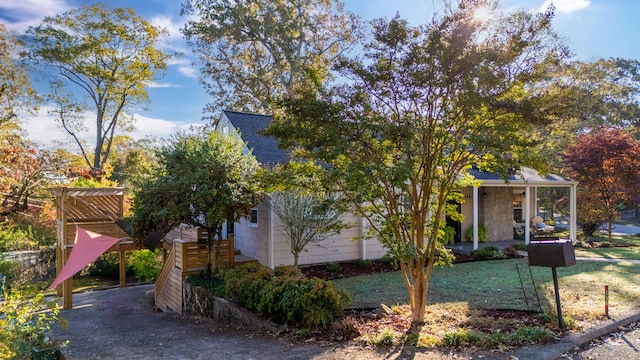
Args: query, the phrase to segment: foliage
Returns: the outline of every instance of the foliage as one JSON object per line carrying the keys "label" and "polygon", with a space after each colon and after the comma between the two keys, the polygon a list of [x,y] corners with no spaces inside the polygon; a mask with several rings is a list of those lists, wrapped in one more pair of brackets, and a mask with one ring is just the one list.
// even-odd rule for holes
{"label": "foliage", "polygon": [[324,328],[330,325],[334,318],[342,313],[350,298],[346,292],[336,289],[333,283],[316,278],[308,279],[296,268],[278,267],[273,271],[255,263],[234,268],[224,273],[225,289],[227,296],[248,309],[257,312],[260,316],[272,317],[276,320],[295,325],[300,325],[313,328]]}
{"label": "foliage", "polygon": [[117,278],[119,275],[119,254],[113,252],[103,254],[99,257],[87,267],[82,270],[81,274],[86,274],[96,276],[101,276]]}
{"label": "foliage", "polygon": [[296,86],[303,82],[308,71],[312,68],[321,82],[327,79],[332,59],[354,43],[354,33],[357,23],[355,16],[344,12],[343,4],[338,1],[314,0],[260,0],[231,2],[222,0],[188,0],[183,5],[182,14],[191,16],[183,31],[188,43],[199,58],[204,86],[215,101],[207,106],[210,111],[226,108],[247,111],[272,113],[271,103],[281,95],[290,93]]}
{"label": "foliage", "polygon": [[54,245],[56,238],[55,230],[41,226],[32,222],[28,222],[7,218],[4,222],[0,224],[0,252],[8,251],[33,250]]}
{"label": "foliage", "polygon": [[9,129],[16,129],[17,125],[17,121],[20,116],[27,115],[34,112],[35,108],[36,94],[31,86],[26,67],[18,63],[15,56],[21,52],[23,44],[18,40],[15,34],[7,29],[6,25],[0,23],[0,82],[2,85],[0,88],[0,134]]}
{"label": "foliage", "polygon": [[157,165],[154,156],[154,146],[152,140],[148,139],[135,141],[128,136],[115,136],[113,143],[113,155],[110,161],[113,167],[109,180],[114,182],[121,186],[132,188],[136,183],[140,183],[142,177],[150,173],[152,168]]}
{"label": "foliage", "polygon": [[254,157],[244,154],[245,144],[236,137],[215,131],[204,131],[200,133],[182,133],[175,136],[157,152],[158,166],[153,169],[151,177],[136,185],[132,209],[133,213],[132,223],[134,236],[140,241],[145,238],[150,231],[168,231],[181,223],[200,227],[207,232],[207,240],[209,248],[208,271],[216,272],[218,268],[216,239],[222,239],[222,226],[227,221],[236,221],[250,215],[251,208],[255,206],[263,196],[258,179],[260,169]]}
{"label": "foliage", "polygon": [[[484,224],[478,224],[478,241],[483,243],[486,242],[487,238],[487,230]],[[473,232],[474,230],[472,225],[471,227],[469,227],[465,233],[466,238],[470,240],[471,241],[473,241]]]}
{"label": "foliage", "polygon": [[[596,131],[584,134],[578,137],[576,144],[567,148],[564,157],[568,172],[574,180],[579,181],[578,200],[578,220],[588,236],[592,235],[595,230],[594,225],[606,222],[612,224],[618,214],[618,206],[622,203],[628,201],[637,201],[636,197],[640,190],[640,174],[637,170],[640,165],[640,141],[636,140],[628,131],[612,128],[603,128]],[[609,226],[609,239],[611,239],[611,230]]]}
{"label": "foliage", "polygon": [[338,263],[328,263],[326,266],[326,268],[329,272],[334,273],[338,273],[342,271],[342,266]]}
{"label": "foliage", "polygon": [[64,320],[59,319],[59,306],[56,301],[47,302],[43,294],[39,293],[33,298],[29,299],[18,293],[13,293],[6,296],[6,300],[0,303],[0,359],[30,359],[34,348],[42,348],[50,344],[49,334],[52,325],[59,321],[65,326]]}
{"label": "foliage", "polygon": [[141,249],[143,250],[132,251],[128,258],[128,265],[132,270],[137,279],[144,282],[154,282],[162,269],[162,250],[158,249],[153,250]]}
{"label": "foliage", "polygon": [[471,251],[471,256],[476,260],[487,260],[502,259],[506,257],[504,253],[498,248],[494,246],[488,246],[475,250]]}
{"label": "foliage", "polygon": [[289,244],[290,250],[294,257],[294,266],[298,265],[299,254],[310,244],[317,244],[335,234],[339,234],[345,226],[339,218],[340,213],[336,205],[337,199],[333,196],[320,193],[305,193],[298,191],[276,191],[270,195],[273,211],[278,215]]}
{"label": "foliage", "polygon": [[[125,117],[125,110],[149,102],[146,88],[151,81],[166,69],[166,63],[172,55],[153,46],[163,36],[168,34],[166,30],[158,28],[138,16],[130,9],[117,8],[111,9],[99,3],[91,6],[85,5],[54,17],[45,17],[41,25],[29,28],[28,37],[30,49],[27,55],[36,63],[58,70],[52,72],[42,69],[47,74],[56,74],[50,79],[51,90],[47,98],[57,106],[52,113],[79,147],[87,164],[92,170],[92,175],[99,181],[110,153],[115,129],[129,127],[134,119]],[[91,110],[95,113],[96,136],[92,155],[79,137],[87,129],[84,113]],[[74,89],[84,95],[76,98],[72,93]]]}
{"label": "foliage", "polygon": [[538,91],[537,84],[546,80],[547,70],[568,54],[550,27],[553,12],[500,14],[496,12],[493,22],[480,23],[474,19],[474,11],[485,1],[471,1],[449,10],[425,26],[412,27],[398,17],[390,21],[376,20],[373,24],[373,40],[363,45],[363,57],[352,59],[341,59],[336,66],[345,82],[330,88],[303,89],[294,96],[283,100],[284,115],[276,117],[266,132],[278,138],[283,148],[296,148],[295,156],[324,164],[327,174],[327,187],[350,201],[354,212],[368,219],[368,235],[377,237],[398,260],[409,296],[415,322],[423,321],[428,285],[435,260],[437,244],[445,240],[444,221],[446,215],[462,220],[453,203],[460,200],[460,187],[476,183],[469,177],[460,176],[473,164],[505,174],[510,167],[543,164],[534,148],[540,142],[529,136],[536,128],[562,115],[562,108]]}
{"label": "foliage", "polygon": [[372,264],[372,261],[368,259],[357,259],[352,262],[357,266],[357,267],[366,269],[371,268]]}

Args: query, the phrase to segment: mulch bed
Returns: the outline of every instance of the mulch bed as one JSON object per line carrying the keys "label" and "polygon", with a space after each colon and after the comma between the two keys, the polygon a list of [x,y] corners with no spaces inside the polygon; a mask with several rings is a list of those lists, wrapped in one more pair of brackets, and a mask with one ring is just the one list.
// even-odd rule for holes
{"label": "mulch bed", "polygon": [[[315,277],[326,280],[331,280],[368,274],[372,274],[399,270],[399,266],[394,268],[394,265],[380,260],[372,260],[369,262],[370,266],[365,266],[363,262],[355,261],[350,261],[326,264],[306,265],[301,266],[300,269],[306,277]],[[456,259],[455,259],[454,263],[459,263],[473,261],[473,260],[470,256],[455,254]]]}

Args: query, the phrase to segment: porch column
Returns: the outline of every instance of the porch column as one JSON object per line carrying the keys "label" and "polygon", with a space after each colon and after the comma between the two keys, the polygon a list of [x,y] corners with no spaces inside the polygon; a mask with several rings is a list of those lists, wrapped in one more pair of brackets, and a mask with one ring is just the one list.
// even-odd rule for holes
{"label": "porch column", "polygon": [[473,201],[473,249],[476,250],[478,249],[478,212],[479,214],[478,205],[478,187],[474,185],[473,190],[473,197],[472,195]]}
{"label": "porch column", "polygon": [[577,240],[577,184],[572,184],[570,191],[570,212],[569,219],[570,239],[574,244]]}
{"label": "porch column", "polygon": [[530,198],[531,194],[529,186],[525,186],[525,203],[524,207],[525,227],[525,244],[529,245],[531,235],[530,232],[530,206],[531,208],[530,202]]}

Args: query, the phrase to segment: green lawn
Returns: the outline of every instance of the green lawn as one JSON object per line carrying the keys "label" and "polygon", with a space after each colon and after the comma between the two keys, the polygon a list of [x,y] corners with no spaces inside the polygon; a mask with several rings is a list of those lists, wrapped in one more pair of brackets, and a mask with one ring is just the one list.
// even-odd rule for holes
{"label": "green lawn", "polygon": [[[555,300],[553,289],[552,270],[548,268],[536,267],[529,268],[526,259],[508,259],[457,264],[452,267],[436,268],[430,282],[428,304],[465,303],[471,308],[538,310],[538,301],[535,295],[537,289],[543,309],[555,311]],[[604,312],[604,286],[609,285],[610,311],[622,313],[637,308],[640,297],[640,266],[626,262],[618,263],[579,261],[575,266],[557,269],[563,309],[577,319],[590,319]],[[408,297],[400,273],[392,272],[335,280],[336,285],[352,294],[352,307],[359,308],[377,307],[381,304],[391,305],[408,303]],[[522,276],[522,286],[518,272],[518,268]]]}

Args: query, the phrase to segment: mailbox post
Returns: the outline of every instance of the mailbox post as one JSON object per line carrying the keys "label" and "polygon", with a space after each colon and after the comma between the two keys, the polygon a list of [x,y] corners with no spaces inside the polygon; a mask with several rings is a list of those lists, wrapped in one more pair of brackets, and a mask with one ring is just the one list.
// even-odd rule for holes
{"label": "mailbox post", "polygon": [[532,241],[528,246],[528,257],[530,266],[551,267],[553,277],[557,311],[558,315],[558,323],[560,328],[564,329],[557,276],[556,268],[572,266],[576,264],[574,248],[570,240],[556,240],[554,241]]}

